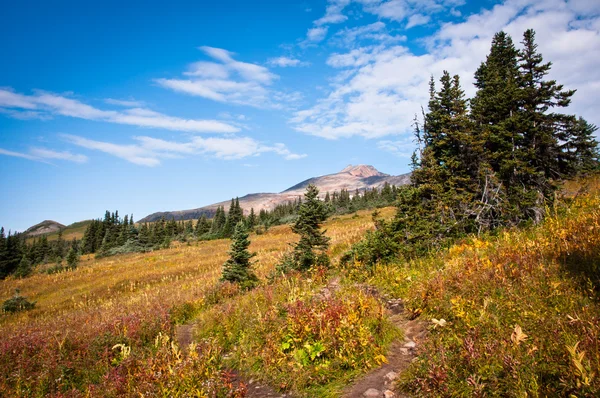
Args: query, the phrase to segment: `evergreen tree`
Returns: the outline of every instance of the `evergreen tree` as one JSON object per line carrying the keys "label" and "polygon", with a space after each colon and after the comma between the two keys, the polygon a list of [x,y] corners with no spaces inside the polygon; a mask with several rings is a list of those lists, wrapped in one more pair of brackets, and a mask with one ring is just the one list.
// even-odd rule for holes
{"label": "evergreen tree", "polygon": [[248,231],[241,220],[236,226],[232,238],[232,242],[228,253],[230,257],[223,265],[222,277],[221,280],[239,284],[244,289],[250,289],[256,286],[258,282],[258,278],[254,273],[252,269],[252,264],[250,260],[257,254],[247,251],[250,244]]}
{"label": "evergreen tree", "polygon": [[224,227],[226,222],[226,218],[224,210],[222,206],[219,206],[216,211],[215,215],[213,219],[210,232],[212,236],[218,237],[222,236]]}
{"label": "evergreen tree", "polygon": [[79,260],[79,256],[75,248],[71,248],[68,253],[67,255],[67,259],[66,259],[68,267],[71,269],[75,269],[77,267]]}
{"label": "evergreen tree", "polygon": [[542,55],[537,51],[537,45],[535,41],[535,32],[530,28],[524,34],[522,43],[524,47],[519,53],[519,60],[522,94],[522,110],[519,128],[524,132],[525,159],[534,169],[533,182],[538,190],[544,190],[544,195],[548,196],[553,192],[546,189],[548,179],[560,177],[559,168],[557,164],[560,153],[557,131],[557,127],[564,119],[564,115],[548,112],[551,108],[560,107],[567,107],[570,103],[575,90],[563,90],[563,86],[558,84],[553,80],[544,80],[552,66],[551,62],[544,63]]}
{"label": "evergreen tree", "polygon": [[195,232],[197,237],[200,237],[210,231],[211,226],[205,215],[204,214],[200,216],[196,225],[196,229]]}
{"label": "evergreen tree", "polygon": [[257,218],[256,216],[253,208],[251,208],[250,213],[246,221],[247,226],[249,230],[252,230],[257,224]]}
{"label": "evergreen tree", "polygon": [[17,268],[14,273],[16,277],[23,278],[31,274],[32,270],[32,265],[30,260],[24,255],[21,260]]}
{"label": "evergreen tree", "polygon": [[231,204],[223,230],[223,237],[230,237],[233,233],[235,226],[241,221],[243,221],[243,211],[240,206],[238,198],[231,200]]}
{"label": "evergreen tree", "polygon": [[330,239],[325,236],[325,231],[320,230],[321,224],[326,218],[327,214],[323,203],[319,200],[318,195],[319,191],[315,185],[311,184],[306,188],[305,199],[299,207],[297,220],[292,227],[292,231],[300,236],[300,240],[295,244],[291,256],[283,261],[278,268],[283,271],[290,269],[305,271],[315,265],[329,265],[329,260],[325,252],[328,246]]}
{"label": "evergreen tree", "polygon": [[589,123],[581,117],[578,119],[573,119],[568,126],[568,132],[570,139],[569,144],[572,151],[570,159],[570,174],[576,174],[589,172],[598,169],[599,161],[598,143],[594,137],[594,133],[598,128],[594,125]]}
{"label": "evergreen tree", "polygon": [[[520,190],[519,177],[521,173],[527,174],[531,173],[530,167],[527,163],[522,152],[524,145],[524,133],[517,128],[522,97],[522,93],[520,89],[521,77],[519,72],[518,53],[510,36],[501,31],[494,36],[489,53],[485,62],[480,65],[475,74],[475,85],[478,89],[476,95],[471,101],[472,117],[476,125],[477,140],[484,146],[486,157],[485,161],[489,166],[493,173],[497,175],[504,188],[504,192],[514,197],[519,196],[510,190]],[[520,208],[512,209],[515,216],[520,213]],[[506,213],[511,209],[504,209]]]}

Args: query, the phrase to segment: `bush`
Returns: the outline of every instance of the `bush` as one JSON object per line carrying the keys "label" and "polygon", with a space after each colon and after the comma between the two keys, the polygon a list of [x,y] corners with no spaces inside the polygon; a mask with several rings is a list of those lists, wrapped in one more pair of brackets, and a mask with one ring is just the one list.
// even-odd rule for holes
{"label": "bush", "polygon": [[35,306],[35,302],[31,302],[26,298],[20,295],[19,289],[16,289],[15,294],[11,299],[6,300],[3,304],[3,311],[9,313],[14,313],[27,310],[32,310]]}

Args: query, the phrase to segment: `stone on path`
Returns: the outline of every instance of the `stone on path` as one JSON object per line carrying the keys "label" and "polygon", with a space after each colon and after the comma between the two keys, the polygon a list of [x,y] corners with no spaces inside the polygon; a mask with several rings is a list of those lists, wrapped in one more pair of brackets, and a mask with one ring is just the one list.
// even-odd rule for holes
{"label": "stone on path", "polygon": [[378,390],[374,388],[370,388],[364,392],[363,395],[366,398],[380,398],[381,396],[381,392]]}
{"label": "stone on path", "polygon": [[393,398],[395,397],[395,393],[394,392],[390,390],[386,390],[384,393],[384,397],[387,398]]}
{"label": "stone on path", "polygon": [[414,341],[410,341],[404,344],[405,349],[406,348],[414,348],[416,347],[416,343]]}
{"label": "stone on path", "polygon": [[395,380],[398,376],[399,375],[395,372],[391,371],[385,375],[385,379],[390,382]]}

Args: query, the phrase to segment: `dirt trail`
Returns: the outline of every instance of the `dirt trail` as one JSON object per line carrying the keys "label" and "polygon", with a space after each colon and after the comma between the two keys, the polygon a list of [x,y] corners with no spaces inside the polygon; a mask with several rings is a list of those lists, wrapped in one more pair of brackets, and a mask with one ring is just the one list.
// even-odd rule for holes
{"label": "dirt trail", "polygon": [[[401,398],[409,396],[393,392],[396,379],[406,370],[416,356],[416,347],[422,342],[427,332],[426,325],[421,320],[408,320],[405,315],[402,300],[398,299],[386,300],[386,307],[392,323],[404,332],[404,340],[393,341],[386,358],[388,362],[359,378],[346,388],[342,394],[342,398]],[[228,372],[234,385],[238,386],[244,384],[247,390],[247,398],[276,398],[293,397],[291,393],[282,393],[267,385],[244,377],[238,372],[230,369]],[[196,325],[192,323],[175,326],[175,338],[180,348],[185,352],[193,341],[193,336]],[[332,296],[340,287],[340,277],[335,277],[325,286],[321,289],[317,295],[324,299]],[[379,297],[378,292],[370,287],[362,286],[356,288],[364,289]]]}
{"label": "dirt trail", "polygon": [[[245,386],[247,391],[246,398],[279,398],[290,397],[290,395],[278,392],[269,386],[256,382],[252,379],[247,379],[243,377],[236,370],[226,370],[226,372],[230,378],[233,385],[237,387],[241,385]],[[190,344],[194,341],[193,337],[196,324],[194,323],[186,323],[188,324],[178,325],[175,328],[175,339],[182,352],[187,354],[188,349]]]}
{"label": "dirt trail", "polygon": [[387,356],[387,362],[378,368],[359,378],[351,385],[346,388],[342,397],[347,398],[400,398],[409,396],[394,392],[394,386],[397,379],[408,367],[416,356],[416,348],[425,337],[427,330],[424,322],[417,320],[408,320],[404,314],[402,300],[390,300],[386,303],[389,312],[392,314],[390,319],[404,334],[404,340],[398,340],[392,343]]}
{"label": "dirt trail", "polygon": [[187,323],[189,324],[177,325],[175,327],[175,339],[179,347],[182,351],[187,352],[189,346],[193,341],[193,336],[195,325],[194,323]]}

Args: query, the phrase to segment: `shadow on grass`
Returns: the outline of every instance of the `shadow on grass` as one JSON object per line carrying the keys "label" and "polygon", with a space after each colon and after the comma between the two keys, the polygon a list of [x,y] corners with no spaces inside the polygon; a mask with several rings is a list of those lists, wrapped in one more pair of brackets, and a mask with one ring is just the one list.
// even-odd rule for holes
{"label": "shadow on grass", "polygon": [[592,292],[595,299],[600,299],[600,247],[594,247],[592,251],[586,250],[575,250],[561,257],[561,264],[564,270],[574,278],[580,285],[583,290]]}

